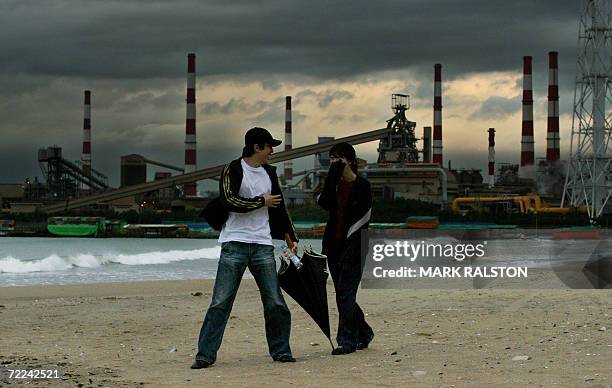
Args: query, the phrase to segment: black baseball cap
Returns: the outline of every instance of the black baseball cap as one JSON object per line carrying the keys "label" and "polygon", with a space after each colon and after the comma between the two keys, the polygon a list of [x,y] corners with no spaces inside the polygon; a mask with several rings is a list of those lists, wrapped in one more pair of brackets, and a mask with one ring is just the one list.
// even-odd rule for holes
{"label": "black baseball cap", "polygon": [[273,138],[269,131],[264,128],[259,127],[255,127],[248,130],[245,135],[245,145],[262,144],[268,144],[273,147],[280,145],[282,141]]}

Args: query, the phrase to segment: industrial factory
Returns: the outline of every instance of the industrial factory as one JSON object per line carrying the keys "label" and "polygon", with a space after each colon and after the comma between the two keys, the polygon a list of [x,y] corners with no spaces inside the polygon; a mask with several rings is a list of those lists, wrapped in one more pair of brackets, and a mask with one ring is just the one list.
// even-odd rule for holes
{"label": "industrial factory", "polygon": [[[377,163],[362,163],[359,170],[371,181],[374,199],[391,200],[399,198],[419,200],[449,207],[457,197],[472,198],[466,203],[474,206],[464,206],[465,210],[476,210],[477,204],[486,208],[490,202],[479,200],[488,197],[489,201],[509,204],[512,210],[521,212],[521,208],[515,207],[509,197],[536,193],[551,204],[559,204],[562,198],[565,175],[560,161],[557,71],[557,52],[549,52],[549,67],[547,147],[546,159],[540,159],[536,167],[534,157],[533,94],[532,87],[532,59],[529,55],[523,58],[523,89],[522,110],[523,114],[520,164],[501,163],[495,166],[495,128],[488,128],[488,168],[486,180],[479,169],[453,169],[449,162],[445,167],[443,153],[442,97],[442,64],[434,64],[433,139],[431,126],[424,126],[421,138],[416,133],[417,123],[408,120],[409,96],[404,94],[392,94],[391,107],[394,115],[386,122],[391,131],[379,140]],[[312,180],[303,178],[299,183],[302,190],[316,190],[326,172],[329,162],[327,155],[319,153],[316,157]],[[299,201],[300,197],[310,198],[299,190],[288,192],[292,200]],[[291,122],[286,123],[286,141],[290,144]],[[285,163],[285,176],[291,176],[291,164]],[[287,102],[287,117],[291,117],[289,96]],[[319,142],[330,141],[331,137],[319,138]],[[490,198],[498,198],[497,202]],[[454,207],[457,211],[462,207]]]}
{"label": "industrial factory", "polygon": [[[563,213],[584,211],[592,220],[610,212],[609,200],[612,192],[611,156],[607,145],[611,134],[605,106],[609,85],[587,64],[594,48],[583,42],[584,51],[579,59],[579,79],[586,79],[594,82],[577,84],[574,112],[577,123],[572,130],[572,148],[567,162],[561,160],[559,117],[558,52],[548,52],[548,111],[546,135],[546,156],[536,159],[534,141],[534,92],[532,86],[532,56],[523,56],[522,113],[520,152],[515,156],[519,163],[499,163],[495,157],[495,127],[482,128],[482,142],[488,141],[488,154],[482,154],[483,161],[488,161],[486,176],[481,170],[455,168],[444,157],[442,64],[433,65],[433,123],[422,126],[422,131],[417,130],[417,123],[409,120],[410,95],[397,93],[391,95],[391,116],[384,128],[345,138],[336,138],[333,133],[318,138],[318,143],[295,148],[293,143],[292,96],[285,97],[285,124],[284,151],[275,153],[271,161],[276,164],[283,163],[281,180],[284,186],[287,206],[312,205],[314,194],[320,190],[330,163],[327,151],[334,142],[347,141],[357,144],[369,141],[378,141],[378,157],[376,161],[360,160],[360,171],[371,182],[374,201],[417,200],[434,204],[441,209],[459,212],[499,211],[522,213],[536,212]],[[221,166],[203,168],[206,163],[197,159],[196,104],[196,54],[187,55],[187,79],[184,166],[178,166],[162,161],[156,161],[138,153],[120,157],[120,188],[110,186],[106,175],[92,165],[92,91],[84,91],[82,159],[75,161],[64,155],[60,145],[45,146],[38,151],[38,161],[45,181],[36,179],[17,184],[0,184],[0,197],[3,213],[44,212],[48,214],[79,208],[105,209],[119,212],[147,207],[156,210],[201,209],[209,199],[197,190],[197,180],[217,178]],[[293,159],[314,155],[312,168],[295,173]],[[580,39],[596,38],[602,29],[589,28],[589,15],[583,15],[584,25]],[[164,169],[154,172],[154,182],[147,182],[148,169],[152,166]],[[607,68],[598,71],[611,71]]]}

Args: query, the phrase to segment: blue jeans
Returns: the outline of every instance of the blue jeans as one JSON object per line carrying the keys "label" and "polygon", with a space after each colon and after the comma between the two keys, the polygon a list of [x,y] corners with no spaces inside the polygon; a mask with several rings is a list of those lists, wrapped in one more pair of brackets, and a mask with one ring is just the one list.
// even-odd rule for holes
{"label": "blue jeans", "polygon": [[292,355],[289,343],[291,324],[291,318],[289,310],[281,293],[278,281],[273,246],[232,241],[223,243],[214,288],[212,299],[199,334],[197,360],[203,360],[210,363],[214,363],[221,344],[225,328],[243,275],[247,267],[255,279],[259,289],[264,310],[266,335],[270,356]]}

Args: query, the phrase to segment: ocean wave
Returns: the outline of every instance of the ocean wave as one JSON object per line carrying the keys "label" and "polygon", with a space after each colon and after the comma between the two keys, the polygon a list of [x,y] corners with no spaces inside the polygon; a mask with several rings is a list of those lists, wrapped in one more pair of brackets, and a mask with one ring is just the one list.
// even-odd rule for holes
{"label": "ocean wave", "polygon": [[60,256],[53,254],[42,259],[32,260],[21,260],[10,256],[0,259],[0,273],[20,273],[41,272],[64,271],[73,268],[95,268],[112,263],[124,265],[149,265],[164,264],[187,260],[212,259],[219,259],[221,247],[217,246],[212,248],[207,248],[192,250],[179,250],[161,251],[133,254],[107,254],[103,255],[85,254],[80,254],[73,256]]}

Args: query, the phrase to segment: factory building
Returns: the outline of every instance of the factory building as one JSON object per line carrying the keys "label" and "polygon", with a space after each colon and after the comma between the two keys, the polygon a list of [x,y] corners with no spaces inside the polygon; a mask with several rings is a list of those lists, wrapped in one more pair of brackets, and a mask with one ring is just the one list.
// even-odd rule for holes
{"label": "factory building", "polygon": [[454,174],[448,172],[448,170],[437,167],[437,164],[427,164],[422,163],[393,166],[395,167],[380,167],[380,165],[367,165],[360,169],[360,173],[370,181],[373,199],[378,200],[410,199],[423,201],[441,205],[445,202],[451,201],[457,196],[458,188],[457,180]]}
{"label": "factory building", "polygon": [[[521,145],[519,164],[511,165],[495,162],[495,128],[488,129],[488,169],[485,183],[480,170],[466,169],[454,170],[444,167],[442,119],[442,64],[434,64],[433,75],[433,125],[423,127],[422,138],[416,135],[416,123],[407,119],[406,113],[410,107],[410,96],[406,94],[393,94],[391,100],[393,115],[387,122],[387,128],[394,129],[379,140],[377,160],[372,165],[360,160],[360,171],[371,181],[373,197],[377,200],[414,199],[444,205],[459,196],[511,193],[523,194],[533,192],[555,196],[560,195],[563,179],[563,164],[559,159],[558,57],[556,52],[549,52],[549,70],[547,144],[546,159],[534,160],[532,57],[523,57],[523,83]],[[91,115],[91,91],[85,90],[84,96],[83,135],[82,154],[80,160],[72,162],[63,158],[61,147],[53,146],[39,150],[38,159],[47,184],[40,190],[26,189],[20,201],[36,199],[53,202],[109,190],[106,176],[92,168]],[[196,77],[195,54],[189,53],[187,60],[187,76],[184,166],[178,167],[150,160],[139,154],[120,156],[120,186],[125,187],[147,183],[147,163],[182,173],[197,171],[196,112]],[[288,205],[295,205],[312,201],[312,195],[323,183],[330,161],[328,152],[315,154],[314,169],[295,173],[293,161],[284,161],[282,180]],[[143,193],[109,205],[129,209],[149,201],[162,209],[191,209],[199,206],[196,181],[182,184],[182,194],[174,187]],[[292,97],[285,96],[284,146],[286,151],[291,150],[293,146]],[[155,172],[155,180],[168,178],[171,172]],[[13,196],[0,192],[0,199],[7,204],[7,198],[14,202]],[[333,136],[319,136],[318,143],[334,140]],[[487,161],[487,155],[483,152],[483,161]],[[34,197],[26,193],[37,193]]]}
{"label": "factory building", "polygon": [[[160,189],[155,192],[152,199],[157,205],[158,208],[170,208],[173,200],[177,198],[177,194],[174,187],[168,187],[166,188]],[[154,176],[155,181],[173,176],[171,172],[163,172],[157,171]]]}
{"label": "factory building", "polygon": [[0,183],[0,202],[3,212],[7,212],[11,211],[11,204],[15,202],[22,201],[24,198],[24,187],[22,184]]}
{"label": "factory building", "polygon": [[147,164],[145,159],[142,155],[130,154],[121,157],[120,166],[120,187],[123,187],[146,183],[147,177]]}

